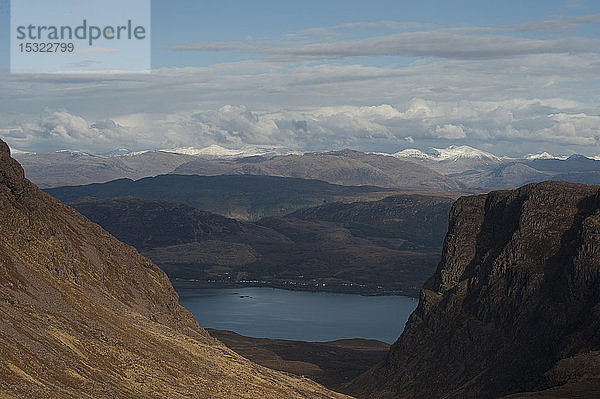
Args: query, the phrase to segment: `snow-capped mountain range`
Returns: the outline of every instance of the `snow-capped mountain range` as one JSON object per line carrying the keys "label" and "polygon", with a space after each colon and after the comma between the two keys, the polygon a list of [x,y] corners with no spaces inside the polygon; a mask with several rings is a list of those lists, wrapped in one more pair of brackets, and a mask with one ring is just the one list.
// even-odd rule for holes
{"label": "snow-capped mountain range", "polygon": [[[416,163],[427,173],[439,180],[448,180],[443,187],[457,187],[485,189],[517,187],[530,182],[548,180],[563,180],[591,184],[600,184],[600,157],[585,157],[580,155],[558,156],[545,152],[530,154],[516,158],[500,156],[468,146],[450,146],[446,148],[407,149],[394,153],[362,153],[355,151],[336,151],[320,153],[301,153],[278,147],[268,146],[247,146],[235,149],[214,145],[202,148],[184,147],[157,150],[133,151],[122,148],[100,155],[74,150],[62,150],[44,154],[11,149],[13,156],[20,161],[29,177],[43,187],[84,184],[107,181],[119,178],[139,178],[171,173],[181,173],[191,168],[195,174],[217,174],[221,173],[254,174],[284,176],[302,176],[308,170],[313,170],[307,177],[321,179],[324,171],[333,170],[339,175],[339,158],[347,157],[341,164],[353,166],[350,170],[344,170],[341,177],[346,180],[335,181],[336,184],[357,184],[382,185],[382,181],[375,178],[381,174],[380,165],[397,165],[394,173],[402,175],[413,173]],[[367,160],[374,162],[375,157],[395,158],[394,161],[380,159],[377,167],[364,164]],[[410,184],[427,184],[431,179],[418,183],[415,177]],[[349,176],[361,176],[358,180],[349,180]],[[256,159],[242,159],[253,156],[263,156]],[[298,155],[294,157],[285,157],[291,154]],[[364,176],[372,176],[371,180]]]}
{"label": "snow-capped mountain range", "polygon": [[[495,161],[508,161],[522,159],[528,160],[541,159],[553,159],[564,160],[568,158],[568,155],[554,155],[544,151],[540,153],[530,154],[520,157],[516,157],[498,156],[488,152],[469,146],[464,145],[460,146],[452,145],[446,148],[431,148],[424,151],[417,149],[406,149],[390,155],[400,158],[410,158],[434,161],[442,161],[462,159],[492,160]],[[600,160],[600,155],[587,158],[596,160]]]}
{"label": "snow-capped mountain range", "polygon": [[[522,159],[530,160],[539,159],[557,159],[562,160],[567,159],[568,155],[555,155],[545,152],[534,154],[528,154],[522,157],[512,157],[500,156],[466,145],[457,146],[453,145],[446,148],[430,148],[426,150],[411,148],[394,153],[386,153],[378,152],[374,154],[393,156],[399,158],[433,161],[445,161],[461,159],[499,161]],[[238,158],[261,155],[272,155],[303,154],[303,152],[275,146],[247,146],[237,149],[232,149],[215,144],[205,147],[180,147],[165,149],[133,151],[125,148],[121,148],[98,155],[110,157],[129,156],[135,156],[150,152],[161,152],[213,158]],[[55,153],[68,153],[74,155],[96,155],[89,152],[67,149],[55,151]],[[33,152],[24,151],[11,147],[11,154],[16,155],[36,154]],[[587,158],[600,160],[600,155]]]}

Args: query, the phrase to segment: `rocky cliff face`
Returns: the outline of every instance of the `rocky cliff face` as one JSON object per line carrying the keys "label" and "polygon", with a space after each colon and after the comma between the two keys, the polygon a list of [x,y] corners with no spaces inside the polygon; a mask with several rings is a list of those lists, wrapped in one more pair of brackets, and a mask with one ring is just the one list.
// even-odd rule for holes
{"label": "rocky cliff face", "polygon": [[306,379],[294,378],[256,365],[229,350],[202,330],[187,311],[178,305],[178,298],[163,272],[132,248],[120,242],[73,210],[39,190],[24,178],[22,167],[12,159],[5,143],[0,142],[0,397],[5,398],[279,398],[284,397],[317,398],[339,396]]}
{"label": "rocky cliff face", "polygon": [[402,336],[393,346],[385,362],[353,382],[351,388],[358,396],[372,398],[493,398],[520,392],[538,391],[535,397],[569,397],[574,394],[600,396],[600,188],[560,182],[545,182],[525,186],[519,189],[461,198],[453,206],[441,261],[435,274],[423,287],[418,308],[411,317]]}

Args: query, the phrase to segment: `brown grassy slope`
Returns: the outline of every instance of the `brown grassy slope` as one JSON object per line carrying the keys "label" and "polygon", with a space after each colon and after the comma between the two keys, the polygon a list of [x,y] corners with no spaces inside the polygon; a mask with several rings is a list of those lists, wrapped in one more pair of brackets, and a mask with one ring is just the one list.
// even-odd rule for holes
{"label": "brown grassy slope", "polygon": [[327,342],[310,342],[274,339],[245,337],[230,331],[207,329],[210,334],[238,353],[255,362],[270,368],[308,377],[334,390],[339,391],[351,380],[375,365],[384,360],[390,345],[381,341],[365,339],[346,339]]}
{"label": "brown grassy slope", "polygon": [[239,356],[209,336],[178,303],[178,298],[162,271],[132,248],[120,242],[73,210],[39,190],[23,177],[23,169],[10,156],[8,147],[0,140],[0,397],[5,398],[325,398],[343,397],[309,380],[290,376],[261,367]]}

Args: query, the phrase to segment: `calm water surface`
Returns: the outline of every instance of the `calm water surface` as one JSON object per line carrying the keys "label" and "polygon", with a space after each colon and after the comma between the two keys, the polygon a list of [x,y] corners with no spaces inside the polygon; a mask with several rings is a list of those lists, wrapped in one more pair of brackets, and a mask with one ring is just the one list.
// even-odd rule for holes
{"label": "calm water surface", "polygon": [[309,341],[326,341],[348,338],[367,338],[392,343],[399,337],[409,316],[419,303],[413,298],[398,296],[365,296],[345,294],[292,291],[261,287],[257,288],[223,289],[178,289],[181,304],[191,312],[202,327],[229,330],[251,337],[272,338]]}

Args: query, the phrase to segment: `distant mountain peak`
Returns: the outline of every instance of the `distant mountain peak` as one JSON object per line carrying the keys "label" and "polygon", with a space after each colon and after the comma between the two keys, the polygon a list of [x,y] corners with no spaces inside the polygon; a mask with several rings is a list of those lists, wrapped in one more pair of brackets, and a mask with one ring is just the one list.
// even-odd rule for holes
{"label": "distant mountain peak", "polygon": [[93,154],[86,152],[78,150],[62,149],[54,152],[54,154],[65,154],[70,155],[70,156],[75,158],[80,157],[101,157],[103,156]]}
{"label": "distant mountain peak", "polygon": [[430,160],[435,161],[441,161],[463,159],[469,159],[488,160],[499,161],[501,158],[493,154],[465,145],[460,146],[452,145],[446,148],[430,148],[427,152],[417,149],[408,149],[392,154],[396,157],[401,158],[413,158]]}
{"label": "distant mountain peak", "polygon": [[347,148],[339,150],[334,151],[326,152],[315,153],[318,154],[324,155],[345,156],[354,156],[358,155],[363,154],[362,152],[355,150]]}
{"label": "distant mountain peak", "polygon": [[437,160],[460,159],[477,159],[481,160],[485,159],[494,160],[500,160],[501,158],[493,154],[466,145],[458,146],[452,145],[444,149],[433,148],[431,149],[437,153]]}
{"label": "distant mountain peak", "polygon": [[564,156],[556,156],[544,151],[544,152],[539,153],[535,154],[527,154],[524,158],[528,160],[543,159],[566,159],[566,157]]}
{"label": "distant mountain peak", "polygon": [[128,155],[132,153],[132,151],[126,148],[120,148],[113,150],[102,155],[108,156],[112,156],[110,157],[117,156],[121,156]]}
{"label": "distant mountain peak", "polygon": [[172,149],[160,150],[166,152],[204,157],[221,158],[238,158],[265,155],[273,153],[278,154],[286,154],[291,152],[280,147],[272,146],[248,146],[238,149],[231,149],[215,144],[203,148],[189,147],[180,147]]}
{"label": "distant mountain peak", "polygon": [[212,145],[203,148],[189,147],[180,147],[172,149],[164,150],[162,151],[176,153],[188,155],[196,155],[227,156],[234,156],[238,155],[242,152],[237,150],[233,150],[217,145]]}
{"label": "distant mountain peak", "polygon": [[428,159],[433,159],[433,157],[418,149],[406,149],[391,155],[393,155],[398,158],[412,158],[425,159],[430,160]]}

